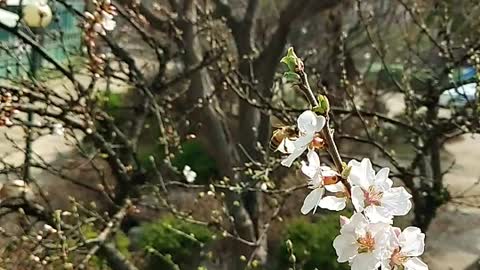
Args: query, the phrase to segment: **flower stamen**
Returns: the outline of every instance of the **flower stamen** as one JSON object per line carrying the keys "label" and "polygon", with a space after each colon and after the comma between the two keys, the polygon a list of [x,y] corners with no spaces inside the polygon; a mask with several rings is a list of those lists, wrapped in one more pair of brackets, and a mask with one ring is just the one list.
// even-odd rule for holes
{"label": "flower stamen", "polygon": [[391,256],[390,263],[390,264],[392,268],[396,266],[401,266],[407,261],[407,257],[401,254],[400,249],[401,248],[396,248],[393,252]]}
{"label": "flower stamen", "polygon": [[365,205],[367,206],[371,205],[380,206],[381,204],[381,200],[383,196],[383,192],[379,191],[376,190],[375,187],[371,186],[372,187],[369,187],[367,191],[363,190],[365,199]]}
{"label": "flower stamen", "polygon": [[358,253],[367,253],[372,252],[374,251],[375,241],[375,240],[370,232],[367,232],[364,236],[357,239],[357,242],[359,246],[358,249]]}

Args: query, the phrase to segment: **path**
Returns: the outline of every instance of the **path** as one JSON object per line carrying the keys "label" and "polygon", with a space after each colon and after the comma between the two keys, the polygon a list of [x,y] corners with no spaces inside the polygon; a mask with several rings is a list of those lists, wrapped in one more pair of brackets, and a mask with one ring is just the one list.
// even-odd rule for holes
{"label": "path", "polygon": [[[428,263],[431,270],[460,270],[465,269],[474,263],[480,258],[480,208],[449,203],[438,210],[437,216],[432,223],[427,233],[427,245],[424,258]],[[476,184],[480,177],[480,135],[467,134],[449,142],[446,146],[446,152],[442,157],[444,164],[450,164],[454,161],[456,162],[448,174],[445,175],[445,182],[453,197],[462,194],[465,196],[474,195],[480,195],[480,185]],[[389,115],[394,115],[402,111],[404,106],[402,96],[397,94],[388,97],[386,108],[391,108]],[[476,203],[471,198],[463,200],[468,203]]]}

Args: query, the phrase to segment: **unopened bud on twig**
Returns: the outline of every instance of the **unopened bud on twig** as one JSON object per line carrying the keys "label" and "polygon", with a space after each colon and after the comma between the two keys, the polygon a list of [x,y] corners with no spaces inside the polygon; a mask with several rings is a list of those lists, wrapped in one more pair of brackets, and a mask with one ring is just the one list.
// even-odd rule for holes
{"label": "unopened bud on twig", "polygon": [[313,108],[313,111],[317,113],[317,114],[324,115],[328,114],[329,110],[330,110],[330,106],[328,98],[324,95],[319,95],[317,99],[319,105]]}
{"label": "unopened bud on twig", "polygon": [[287,55],[282,58],[280,62],[286,64],[289,70],[289,71],[294,73],[297,72],[301,64],[301,68],[303,68],[303,63],[300,58],[297,57],[294,51],[293,47],[290,47],[287,52]]}

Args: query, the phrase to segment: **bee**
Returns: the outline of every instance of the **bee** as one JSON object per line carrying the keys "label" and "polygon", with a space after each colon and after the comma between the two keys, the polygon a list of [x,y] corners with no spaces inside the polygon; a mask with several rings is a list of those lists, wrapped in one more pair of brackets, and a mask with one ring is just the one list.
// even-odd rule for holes
{"label": "bee", "polygon": [[272,151],[279,151],[283,153],[288,153],[288,142],[290,142],[296,139],[298,135],[298,128],[295,126],[279,126],[281,127],[277,127],[277,129],[273,131],[271,139],[270,138],[269,149]]}

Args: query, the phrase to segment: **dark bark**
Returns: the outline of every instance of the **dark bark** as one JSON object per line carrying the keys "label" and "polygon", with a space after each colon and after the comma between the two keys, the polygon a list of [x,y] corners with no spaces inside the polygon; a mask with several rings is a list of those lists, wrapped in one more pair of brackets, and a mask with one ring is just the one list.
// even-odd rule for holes
{"label": "dark bark", "polygon": [[[214,88],[212,80],[207,70],[203,69],[197,71],[192,74],[188,93],[191,102],[197,102],[201,98],[205,104],[194,116],[202,126],[200,131],[202,134],[203,142],[216,161],[221,174],[228,177],[233,186],[241,181],[241,174],[233,169],[241,164],[241,159],[237,150],[236,145],[225,122],[220,108],[215,98],[210,96]],[[182,22],[183,40],[186,47],[184,59],[187,66],[194,66],[202,61],[202,51],[199,39],[196,33],[196,29],[195,22],[197,17],[194,5],[195,0],[185,1],[184,10],[184,17]],[[253,224],[245,208],[240,194],[230,191],[225,191],[225,199],[228,211],[233,218],[233,222],[237,235],[247,241],[254,241],[255,237]],[[239,248],[235,255],[238,259],[240,255],[246,255],[247,249],[243,248]],[[241,269],[245,266],[236,261],[236,268]]]}
{"label": "dark bark", "polygon": [[423,157],[421,157],[420,166],[420,172],[424,177],[418,190],[411,192],[416,192],[418,195],[415,201],[414,224],[424,231],[427,231],[429,226],[434,218],[439,207],[444,204],[446,199],[448,199],[448,195],[443,185],[443,176],[440,153],[442,145],[440,143],[440,136],[439,129],[437,125],[438,113],[438,106],[439,96],[433,91],[429,92],[433,94],[429,98],[428,96],[426,121],[431,128],[426,133],[428,137]]}

